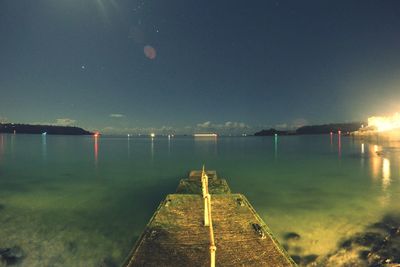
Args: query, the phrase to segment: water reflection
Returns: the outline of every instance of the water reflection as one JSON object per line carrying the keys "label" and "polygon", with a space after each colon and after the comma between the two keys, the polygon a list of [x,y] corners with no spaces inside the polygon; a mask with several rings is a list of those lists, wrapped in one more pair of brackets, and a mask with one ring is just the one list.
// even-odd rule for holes
{"label": "water reflection", "polygon": [[375,179],[379,179],[381,168],[381,158],[377,156],[377,152],[379,151],[379,147],[376,145],[372,146],[369,146],[369,151],[370,161],[372,176]]}
{"label": "water reflection", "polygon": [[0,134],[0,160],[4,152],[4,138],[2,134]]}
{"label": "water reflection", "polygon": [[378,145],[369,146],[369,156],[370,160],[371,172],[373,179],[378,180],[382,180],[382,186],[383,190],[386,190],[391,183],[391,163],[389,158],[385,156],[386,157],[382,157],[382,156],[387,155],[383,150],[382,152],[382,146]]}
{"label": "water reflection", "polygon": [[361,145],[361,158],[360,156],[361,162],[361,167],[364,168],[365,158],[364,156],[365,152],[365,146],[363,142]]}
{"label": "water reflection", "polygon": [[171,135],[168,135],[168,155],[170,155],[171,147]]}
{"label": "water reflection", "polygon": [[3,134],[0,134],[0,164],[1,162],[2,161],[5,149],[5,143]]}
{"label": "water reflection", "polygon": [[16,136],[14,133],[12,136],[11,134],[10,148],[12,157],[14,157],[15,153],[14,155],[15,144],[15,140]]}
{"label": "water reflection", "polygon": [[277,158],[278,148],[278,136],[279,135],[275,134],[274,147],[274,155],[275,159]]}
{"label": "water reflection", "polygon": [[205,150],[206,153],[212,153],[215,155],[219,154],[218,153],[217,147],[218,137],[212,137],[214,136],[206,137],[196,137],[195,135],[194,140],[196,148],[200,148],[201,150]]}
{"label": "water reflection", "polygon": [[341,134],[339,130],[338,137],[338,155],[340,159],[341,155],[341,147],[342,149],[341,144]]}
{"label": "water reflection", "polygon": [[43,135],[42,133],[42,156],[43,160],[46,160],[47,156],[47,135]]}
{"label": "water reflection", "polygon": [[94,155],[95,165],[97,168],[98,162],[98,136],[95,135],[93,138],[94,138]]}
{"label": "water reflection", "polygon": [[128,152],[128,157],[130,157],[130,136],[128,133],[127,138],[127,145],[128,147],[127,146]]}
{"label": "water reflection", "polygon": [[151,137],[151,159],[153,162],[154,158],[154,137]]}
{"label": "water reflection", "polygon": [[390,160],[386,158],[383,159],[382,174],[383,179],[382,184],[384,189],[385,189],[389,186],[391,181],[390,179],[391,175],[390,164]]}

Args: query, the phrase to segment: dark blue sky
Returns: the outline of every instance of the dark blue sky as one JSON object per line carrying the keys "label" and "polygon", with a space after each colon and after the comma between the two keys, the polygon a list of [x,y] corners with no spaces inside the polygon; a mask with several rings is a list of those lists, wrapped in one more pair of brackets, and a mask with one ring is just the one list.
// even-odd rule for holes
{"label": "dark blue sky", "polygon": [[[143,132],[160,129],[188,132],[211,128],[221,131],[252,131],[259,128],[272,126],[289,127],[306,123],[342,122],[366,119],[369,115],[400,112],[400,1],[297,1],[209,1],[187,0],[178,1],[78,0],[0,0],[0,119],[15,122],[72,124],[88,128],[111,132]],[[151,54],[145,55],[144,46],[152,46],[157,54]]]}

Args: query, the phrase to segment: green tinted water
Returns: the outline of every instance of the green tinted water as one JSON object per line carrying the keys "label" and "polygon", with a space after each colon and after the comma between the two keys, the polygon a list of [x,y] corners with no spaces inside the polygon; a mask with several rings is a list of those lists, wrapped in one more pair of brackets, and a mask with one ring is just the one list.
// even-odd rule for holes
{"label": "green tinted water", "polygon": [[147,138],[106,138],[55,136],[21,135],[0,135],[0,247],[20,246],[25,252],[22,266],[98,266],[104,259],[119,265],[126,256],[160,201],[169,193],[174,192],[180,178],[187,176],[188,171],[201,168],[204,162],[207,168],[217,170],[220,177],[226,177],[233,192],[244,193],[275,234],[278,239],[284,243],[283,236],[285,232],[297,232],[302,236],[296,246],[297,253],[325,255],[335,249],[340,240],[353,234],[388,213],[397,213],[400,208],[400,143],[367,143],[342,137],[339,144],[338,136],[320,136],[263,137],[218,138],[218,140],[207,140],[179,137],[169,139],[157,136],[154,140]]}

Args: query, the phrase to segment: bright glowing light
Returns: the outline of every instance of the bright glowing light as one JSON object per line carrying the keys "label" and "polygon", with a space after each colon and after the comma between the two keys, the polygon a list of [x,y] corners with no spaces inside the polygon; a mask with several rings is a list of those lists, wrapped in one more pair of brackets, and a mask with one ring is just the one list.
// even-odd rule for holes
{"label": "bright glowing light", "polygon": [[361,153],[364,154],[365,152],[365,147],[363,142],[361,145]]}
{"label": "bright glowing light", "polygon": [[150,135],[152,139],[153,138],[155,137],[155,133],[151,133]]}
{"label": "bright glowing light", "polygon": [[194,137],[216,137],[219,136],[215,133],[196,133],[195,132]]}
{"label": "bright glowing light", "polygon": [[390,116],[376,116],[368,118],[368,127],[373,127],[379,132],[389,131],[392,130],[396,129],[400,129],[400,113],[395,113],[394,115]]}
{"label": "bright glowing light", "polygon": [[95,138],[99,137],[100,133],[99,132],[95,132],[97,133],[94,133],[94,137],[97,137]]}

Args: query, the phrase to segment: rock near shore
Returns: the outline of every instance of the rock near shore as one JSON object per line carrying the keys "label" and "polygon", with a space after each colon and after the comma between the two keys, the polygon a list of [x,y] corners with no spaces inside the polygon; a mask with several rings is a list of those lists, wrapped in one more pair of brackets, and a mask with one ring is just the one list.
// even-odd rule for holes
{"label": "rock near shore", "polygon": [[22,260],[24,256],[24,252],[20,247],[16,246],[9,248],[0,248],[0,262],[2,262],[6,264],[7,265],[13,265],[18,263]]}

